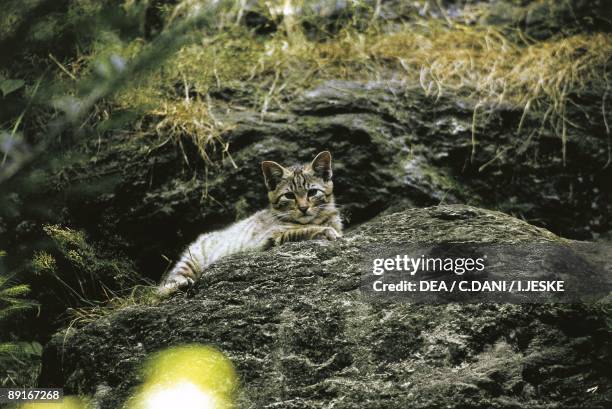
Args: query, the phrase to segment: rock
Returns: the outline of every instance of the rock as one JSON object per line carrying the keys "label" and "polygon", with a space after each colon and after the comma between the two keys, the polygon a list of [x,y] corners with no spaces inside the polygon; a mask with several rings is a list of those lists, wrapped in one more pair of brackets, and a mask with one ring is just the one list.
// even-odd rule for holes
{"label": "rock", "polygon": [[[456,205],[407,210],[379,217],[348,233],[344,240],[336,242],[308,242],[289,244],[266,252],[238,255],[213,264],[192,294],[178,294],[153,306],[129,306],[78,329],[67,330],[56,334],[44,350],[41,386],[64,386],[65,392],[92,395],[103,386],[107,393],[97,395],[100,408],[118,408],[140,383],[138,367],[149,354],[170,346],[196,342],[216,346],[234,362],[241,380],[237,407],[336,408],[368,407],[373,408],[461,408],[574,407],[605,408],[611,401],[608,364],[612,353],[603,306],[594,305],[573,305],[451,304],[441,305],[371,302],[361,294],[358,266],[364,244],[457,241],[512,243],[550,242],[563,247],[565,242],[548,232],[501,213],[465,206]],[[586,390],[598,385],[595,394]]]}
{"label": "rock", "polygon": [[572,33],[590,31],[612,32],[612,22],[609,4],[604,0],[589,1],[585,0],[576,0],[559,2],[553,0],[531,2],[526,8],[522,27],[527,35],[536,39],[545,39],[563,33]]}
{"label": "rock", "polygon": [[542,40],[561,35],[569,35],[587,32],[612,32],[612,21],[610,17],[609,6],[605,0],[568,0],[564,1],[548,0],[528,0],[526,1],[476,1],[471,4],[449,5],[447,13],[451,18],[459,22],[473,22],[474,16],[478,16],[478,24],[495,26],[503,30],[507,28],[520,29],[528,38]]}

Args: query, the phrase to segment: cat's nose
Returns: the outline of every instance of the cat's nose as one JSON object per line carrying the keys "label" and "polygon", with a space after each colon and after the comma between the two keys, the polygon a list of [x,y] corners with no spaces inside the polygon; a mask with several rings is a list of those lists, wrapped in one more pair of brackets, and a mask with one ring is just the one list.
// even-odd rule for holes
{"label": "cat's nose", "polygon": [[308,206],[300,206],[298,207],[301,213],[305,215],[306,215],[307,212],[309,208]]}

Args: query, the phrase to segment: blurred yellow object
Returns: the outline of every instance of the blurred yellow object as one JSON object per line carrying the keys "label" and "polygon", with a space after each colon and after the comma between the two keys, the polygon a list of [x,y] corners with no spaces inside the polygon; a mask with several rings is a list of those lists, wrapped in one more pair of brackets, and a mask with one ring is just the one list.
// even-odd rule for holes
{"label": "blurred yellow object", "polygon": [[158,409],[174,407],[184,409],[227,409],[233,407],[233,396],[238,384],[236,372],[231,362],[219,351],[212,347],[195,344],[169,348],[153,355],[144,366],[144,383],[136,393],[126,404],[126,409]]}
{"label": "blurred yellow object", "polygon": [[20,409],[86,409],[87,407],[86,402],[80,398],[71,396],[65,396],[61,402],[46,402],[26,403],[18,407]]}

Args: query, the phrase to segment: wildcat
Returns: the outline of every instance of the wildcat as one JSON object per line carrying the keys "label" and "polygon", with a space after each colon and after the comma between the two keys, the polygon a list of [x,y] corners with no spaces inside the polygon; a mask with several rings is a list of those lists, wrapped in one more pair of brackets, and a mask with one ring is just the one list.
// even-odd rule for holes
{"label": "wildcat", "polygon": [[325,151],[318,154],[310,164],[294,166],[288,169],[273,161],[264,161],[261,165],[270,206],[222,230],[200,235],[182,254],[180,259],[162,282],[159,290],[163,293],[167,293],[193,285],[207,267],[222,257],[249,250],[262,250],[288,242],[316,239],[335,240],[342,236],[342,222],[334,201],[330,151]]}

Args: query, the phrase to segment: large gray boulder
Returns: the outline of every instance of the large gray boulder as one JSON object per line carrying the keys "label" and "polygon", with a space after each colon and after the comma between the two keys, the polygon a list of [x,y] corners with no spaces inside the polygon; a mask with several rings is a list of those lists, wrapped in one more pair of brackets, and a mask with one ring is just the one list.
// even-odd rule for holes
{"label": "large gray boulder", "polygon": [[62,385],[67,393],[97,394],[99,407],[117,409],[140,383],[139,367],[150,354],[171,346],[192,343],[212,344],[226,354],[236,367],[241,384],[237,397],[238,408],[442,408],[604,408],[610,405],[610,363],[612,348],[604,307],[596,304],[571,305],[567,304],[412,304],[380,300],[373,302],[361,292],[359,264],[364,260],[364,247],[380,244],[462,242],[519,244],[544,243],[563,247],[569,244],[551,233],[501,213],[458,205],[407,210],[379,217],[350,232],[338,242],[305,242],[285,245],[266,252],[237,255],[218,262],[208,270],[196,289],[152,305],[135,305],[115,312],[79,328],[71,328],[55,335],[44,351],[41,385]]}

